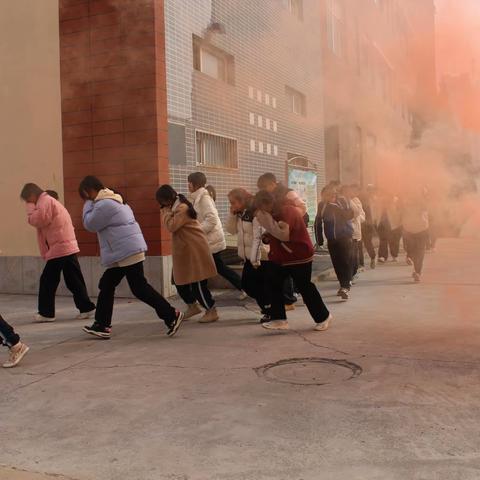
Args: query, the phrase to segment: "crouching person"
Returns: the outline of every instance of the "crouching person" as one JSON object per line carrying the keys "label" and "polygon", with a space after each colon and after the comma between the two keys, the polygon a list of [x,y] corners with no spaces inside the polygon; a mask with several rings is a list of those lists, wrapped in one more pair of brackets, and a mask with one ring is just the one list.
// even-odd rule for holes
{"label": "crouching person", "polygon": [[269,257],[271,261],[271,268],[269,274],[269,282],[272,298],[271,321],[263,324],[264,328],[272,330],[285,330],[289,328],[283,300],[283,281],[289,274],[293,279],[315,324],[315,331],[327,331],[332,318],[317,288],[311,279],[314,250],[308,231],[301,215],[296,208],[287,204],[281,205],[276,204],[273,196],[267,192],[259,192],[255,198],[255,204],[257,208],[256,217],[267,233],[266,240],[270,246]]}
{"label": "crouching person", "polygon": [[136,221],[132,210],[124,201],[121,195],[105,187],[96,177],[88,176],[81,183],[79,187],[80,196],[86,201],[83,210],[83,224],[88,231],[97,233],[100,247],[102,265],[107,267],[99,283],[99,294],[94,325],[84,327],[85,332],[98,337],[106,339],[110,339],[115,290],[125,276],[132,292],[137,298],[152,307],[156,312],[159,318],[164,320],[168,330],[166,335],[174,337],[183,320],[183,313],[175,310],[148,282],[144,274],[144,264],[147,247],[139,225]]}
{"label": "crouching person", "polygon": [[229,218],[226,225],[226,230],[231,234],[237,236],[238,255],[244,262],[242,277],[242,290],[255,300],[260,308],[263,315],[261,323],[270,321],[271,299],[266,277],[269,265],[267,248],[262,241],[263,229],[255,216],[254,198],[250,193],[240,187],[229,192],[228,197],[231,206]]}
{"label": "crouching person", "polygon": [[[167,230],[172,233],[172,245],[173,279],[180,296],[185,299],[187,295],[192,295],[192,299],[200,304],[206,311],[198,323],[209,323],[216,322],[219,318],[215,303],[207,284],[209,279],[217,276],[217,269],[208,242],[207,237],[197,219],[197,214],[193,206],[183,195],[179,194],[169,185],[161,185],[156,194],[156,198],[161,208],[162,216],[162,222]],[[193,303],[188,308],[195,307]]]}

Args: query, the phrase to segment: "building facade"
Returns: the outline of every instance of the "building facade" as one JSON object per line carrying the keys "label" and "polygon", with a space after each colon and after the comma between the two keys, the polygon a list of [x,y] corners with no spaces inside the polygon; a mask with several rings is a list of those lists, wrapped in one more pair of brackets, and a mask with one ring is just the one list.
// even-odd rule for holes
{"label": "building facade", "polygon": [[[233,187],[244,187],[255,193],[258,175],[271,171],[284,183],[295,183],[295,174],[302,181],[324,183],[323,95],[322,91],[321,48],[318,32],[320,10],[317,0],[270,0],[259,2],[255,0],[165,0],[167,85],[168,102],[170,177],[175,188],[182,192],[187,191],[187,175],[194,171],[203,171],[217,191],[217,202],[222,218],[228,213],[227,194]],[[314,212],[317,198],[313,195],[313,186],[309,184],[309,206]]]}
{"label": "building facade", "polygon": [[[165,0],[46,0],[42,8],[29,8],[31,2],[19,1],[0,7],[3,45],[8,45],[16,38],[25,55],[9,56],[9,49],[0,46],[1,63],[15,62],[19,69],[11,69],[1,92],[9,108],[0,112],[6,146],[12,162],[2,164],[6,185],[2,193],[5,203],[18,196],[23,183],[32,182],[57,191],[72,215],[81,249],[81,262],[90,292],[95,295],[102,270],[96,237],[83,229],[81,215],[83,203],[78,194],[78,184],[85,175],[96,175],[107,185],[122,193],[135,212],[150,248],[145,270],[153,285],[165,294],[172,293],[170,282],[170,237],[161,227],[159,208],[154,199],[155,190],[161,183],[172,183],[180,192],[186,192],[188,173],[202,169],[217,190],[219,210],[224,218],[228,210],[226,194],[232,188],[241,186],[255,191],[258,176],[269,170],[307,196],[312,213],[316,209],[317,187],[324,182],[324,144],[321,48],[318,33],[320,14],[317,0]],[[1,228],[0,293],[36,293],[43,262],[38,256],[34,230],[26,224],[24,206],[16,200],[6,223]],[[125,296],[129,290],[122,284],[118,292]]]}
{"label": "building facade", "polygon": [[382,183],[392,172],[391,157],[398,156],[410,144],[412,132],[416,123],[428,113],[428,103],[423,102],[436,93],[435,72],[435,13],[433,0],[365,0],[360,2],[355,0],[321,0],[322,20],[320,31],[322,36],[324,77],[325,112],[326,176],[328,180],[339,180],[343,182],[357,182],[363,185]]}

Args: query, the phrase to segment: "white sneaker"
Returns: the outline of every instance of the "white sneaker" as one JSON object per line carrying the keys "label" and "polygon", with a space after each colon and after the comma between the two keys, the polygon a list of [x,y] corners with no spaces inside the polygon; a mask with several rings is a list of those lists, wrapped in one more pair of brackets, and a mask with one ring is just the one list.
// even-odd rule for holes
{"label": "white sneaker", "polygon": [[246,292],[242,291],[241,292],[237,298],[238,298],[238,300],[242,301],[248,298],[248,294]]}
{"label": "white sneaker", "polygon": [[39,314],[36,314],[34,317],[34,321],[38,323],[50,323],[55,322],[56,318],[54,316],[53,318],[49,317],[45,317]]}
{"label": "white sneaker", "polygon": [[287,320],[272,320],[274,321],[267,322],[262,324],[262,327],[269,330],[287,330],[289,329],[289,325]]}
{"label": "white sneaker", "polygon": [[193,304],[189,304],[187,310],[184,314],[184,321],[189,319],[203,312],[202,311],[202,310],[198,304],[199,303],[195,303]]}
{"label": "white sneaker", "polygon": [[93,319],[95,316],[95,310],[93,310],[89,312],[85,312],[81,313],[74,318],[77,320],[82,320]]}
{"label": "white sneaker", "polygon": [[386,258],[382,257],[379,257],[378,260],[379,263],[384,263],[386,262]]}
{"label": "white sneaker", "polygon": [[397,257],[393,257],[391,260],[392,263],[398,263],[398,259]]}
{"label": "white sneaker", "polygon": [[326,331],[329,327],[330,323],[333,319],[333,316],[330,314],[328,318],[323,322],[316,325],[314,329],[314,331]]}
{"label": "white sneaker", "polygon": [[9,360],[3,364],[3,368],[10,368],[14,367],[20,363],[20,362],[29,350],[29,347],[25,344],[21,342],[14,346],[10,348],[10,353]]}

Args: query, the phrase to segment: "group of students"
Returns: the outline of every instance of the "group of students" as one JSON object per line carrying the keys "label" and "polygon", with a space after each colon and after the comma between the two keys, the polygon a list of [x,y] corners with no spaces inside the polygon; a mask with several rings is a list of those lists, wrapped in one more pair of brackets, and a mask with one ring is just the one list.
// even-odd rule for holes
{"label": "group of students", "polygon": [[[434,231],[431,226],[428,204],[428,192],[425,188],[413,189],[401,198],[370,186],[363,193],[358,185],[342,185],[338,182],[332,182],[322,190],[322,196],[315,221],[315,232],[318,246],[323,246],[325,237],[331,258],[340,286],[338,295],[346,301],[349,297],[351,288],[357,276],[360,267],[364,267],[364,248],[370,257],[370,268],[376,268],[377,262],[386,263],[390,255],[393,263],[398,261],[402,237],[406,256],[406,263],[414,267],[412,275],[415,282],[420,282],[425,254],[428,247],[433,249],[435,245]],[[378,256],[375,248],[373,240],[377,233],[379,241]]]}
{"label": "group of students", "polygon": [[[255,299],[262,312],[261,324],[267,330],[284,330],[289,328],[286,313],[286,292],[292,284],[302,296],[315,324],[314,331],[323,331],[328,328],[332,317],[311,278],[314,249],[305,221],[306,206],[298,195],[278,182],[272,173],[263,174],[258,181],[259,191],[254,195],[243,189],[233,189],[228,196],[231,207],[226,229],[238,238],[238,252],[246,264],[241,277],[223,263],[222,254],[226,247],[223,229],[214,201],[214,190],[208,188],[204,173],[196,172],[188,177],[189,198],[177,192],[169,185],[161,185],[156,193],[163,225],[172,235],[173,282],[187,307],[185,313],[176,309],[148,283],[144,273],[144,264],[147,245],[133,212],[121,194],[105,186],[94,176],[86,176],[79,185],[79,195],[84,200],[83,223],[86,230],[98,234],[101,262],[105,269],[98,286],[99,291],[96,305],[90,300],[78,258],[79,249],[70,215],[54,191],[45,191],[33,183],[25,184],[20,196],[26,205],[28,223],[36,228],[40,253],[46,262],[40,281],[36,322],[55,322],[55,298],[62,274],[79,312],[77,319],[93,319],[93,323],[82,328],[86,333],[104,339],[110,338],[116,288],[125,277],[134,296],[153,308],[166,326],[168,336],[173,337],[185,320],[205,311],[199,323],[211,323],[219,319],[214,299],[208,287],[208,280],[220,273],[241,292],[241,298],[248,295]],[[10,357],[3,367],[15,367],[29,350],[9,324],[0,316],[0,334],[4,344],[10,348]]]}

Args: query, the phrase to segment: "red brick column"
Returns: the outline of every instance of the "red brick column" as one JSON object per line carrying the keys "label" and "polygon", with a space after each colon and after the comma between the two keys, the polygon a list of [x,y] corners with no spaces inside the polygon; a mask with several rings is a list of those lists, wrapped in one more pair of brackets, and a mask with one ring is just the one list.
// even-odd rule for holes
{"label": "red brick column", "polygon": [[168,182],[167,120],[163,0],[60,0],[60,44],[64,173],[66,205],[73,217],[83,255],[98,255],[96,237],[83,230],[81,218],[82,202],[78,194],[78,185],[83,176],[90,174],[96,175],[108,186],[121,192],[132,207],[141,226],[148,244],[150,255],[165,255],[170,253],[170,241],[168,235],[161,231],[159,209],[153,196],[159,184]]}

